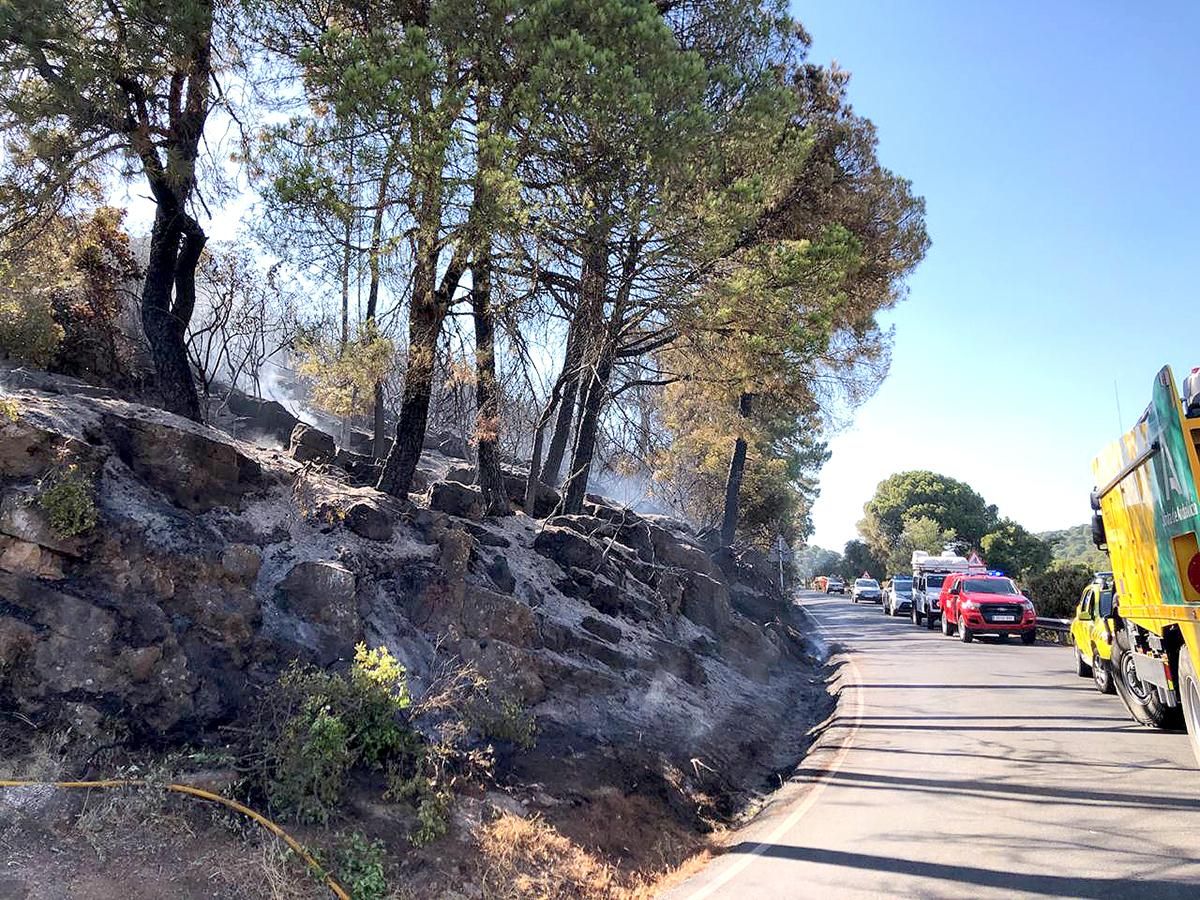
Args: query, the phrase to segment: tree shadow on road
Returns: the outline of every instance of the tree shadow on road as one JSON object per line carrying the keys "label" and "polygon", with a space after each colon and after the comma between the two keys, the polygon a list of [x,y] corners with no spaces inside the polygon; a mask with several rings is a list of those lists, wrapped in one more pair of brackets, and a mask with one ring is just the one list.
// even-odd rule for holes
{"label": "tree shadow on road", "polygon": [[763,845],[752,842],[743,842],[728,848],[727,854],[754,853],[766,857],[928,878],[992,888],[1062,897],[1102,898],[1119,896],[1124,900],[1131,898],[1158,898],[1194,896],[1195,882],[1149,879],[1141,876],[1136,879],[1084,877],[994,870],[980,867],[908,860],[862,853],[774,844]]}

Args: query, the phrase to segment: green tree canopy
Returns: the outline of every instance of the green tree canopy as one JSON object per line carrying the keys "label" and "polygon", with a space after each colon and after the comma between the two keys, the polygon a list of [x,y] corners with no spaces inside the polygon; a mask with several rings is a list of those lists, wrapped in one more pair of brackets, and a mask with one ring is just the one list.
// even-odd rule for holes
{"label": "green tree canopy", "polygon": [[846,543],[842,556],[840,574],[849,581],[862,576],[865,571],[871,577],[881,580],[886,577],[886,565],[883,559],[876,555],[867,543],[856,539],[852,539]]}
{"label": "green tree canopy", "polygon": [[1012,520],[1003,517],[994,530],[982,538],[980,548],[989,567],[1001,570],[1014,577],[1019,578],[1041,573],[1052,562],[1052,551],[1048,544]]}
{"label": "green tree canopy", "polygon": [[907,521],[918,518],[932,519],[940,528],[954,531],[954,538],[969,547],[978,547],[984,536],[995,529],[998,522],[997,508],[987,503],[981,495],[964,482],[926,470],[898,472],[879,484],[874,495],[864,507],[864,517],[859,524],[859,531],[875,553],[881,557],[887,558],[899,542]]}

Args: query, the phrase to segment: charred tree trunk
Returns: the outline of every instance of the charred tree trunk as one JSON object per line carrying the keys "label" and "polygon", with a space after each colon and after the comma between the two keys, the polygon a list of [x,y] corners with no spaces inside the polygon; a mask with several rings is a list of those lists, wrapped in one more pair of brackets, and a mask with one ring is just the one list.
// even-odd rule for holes
{"label": "charred tree trunk", "polygon": [[575,321],[569,326],[563,366],[559,379],[560,388],[554,428],[541,471],[541,480],[548,485],[557,484],[568,444],[575,412],[578,391],[581,350]]}
{"label": "charred tree trunk", "polygon": [[485,239],[477,250],[477,256],[472,267],[473,281],[471,298],[476,347],[477,473],[485,515],[509,515],[511,511],[504,485],[499,452],[500,422],[499,393],[496,375],[495,356],[495,331],[491,295],[491,263],[489,242]]}
{"label": "charred tree trunk", "polygon": [[598,436],[600,415],[605,401],[612,369],[612,354],[606,349],[587,379],[587,386],[582,400],[580,420],[576,433],[576,439],[566,483],[563,505],[564,512],[569,515],[581,513],[586,494]]}
{"label": "charred tree trunk", "polygon": [[[740,494],[747,454],[747,443],[743,429],[736,438],[726,485],[721,536],[722,547],[731,547],[735,539],[738,521]],[[739,414],[744,423],[750,416],[752,411],[753,395],[749,393],[742,393],[739,399]]]}
{"label": "charred tree trunk", "polygon": [[534,429],[529,474],[527,478],[524,503],[526,515],[535,516],[541,490],[544,484],[539,475],[542,463],[545,429],[560,399],[566,377],[565,369],[556,380],[547,403]]}
{"label": "charred tree trunk", "polygon": [[[583,360],[588,367],[584,379],[586,386],[582,400],[570,470],[564,493],[563,507],[566,514],[578,514],[582,512],[599,432],[600,416],[609,395],[609,386],[629,302],[636,263],[641,244],[635,239],[631,239],[623,261],[619,286],[606,326],[594,330],[599,333],[592,343],[594,349]],[[603,313],[603,305],[607,282],[606,277],[600,285],[599,313]]]}
{"label": "charred tree trunk", "polygon": [[429,296],[419,301],[415,292],[410,318],[409,353],[401,405],[393,445],[387,457],[377,485],[379,490],[404,499],[408,494],[422,450],[432,392],[434,364],[437,342],[445,314],[429,290]]}
{"label": "charred tree trunk", "polygon": [[579,299],[569,329],[562,373],[564,380],[553,434],[542,470],[542,480],[549,485],[557,484],[571,433],[571,426],[576,414],[576,406],[581,384],[588,382],[582,370],[590,354],[595,355],[596,336],[601,330],[601,319],[607,284],[607,230],[598,226],[587,236],[582,258]]}
{"label": "charred tree trunk", "polygon": [[205,242],[205,235],[199,225],[173,202],[167,202],[160,196],[152,229],[149,256],[141,302],[142,322],[155,367],[159,393],[167,410],[196,421],[201,419],[200,405],[188,359],[185,334],[195,303],[195,269]]}
{"label": "charred tree trunk", "polygon": [[[396,146],[394,142],[388,150],[378,188],[372,224],[369,265],[370,280],[368,292],[366,315],[367,328],[373,339],[375,334],[381,275],[380,256],[383,244],[382,238],[384,219],[395,156]],[[376,382],[373,391],[373,438],[372,453],[375,458],[383,458],[387,444],[383,382]]]}

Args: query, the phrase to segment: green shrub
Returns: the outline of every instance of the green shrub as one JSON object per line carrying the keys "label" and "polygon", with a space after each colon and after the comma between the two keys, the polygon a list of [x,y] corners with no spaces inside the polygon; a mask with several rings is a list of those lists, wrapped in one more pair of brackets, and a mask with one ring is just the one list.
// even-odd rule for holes
{"label": "green shrub", "polygon": [[74,537],[90,531],[98,522],[98,512],[94,498],[94,489],[91,480],[78,473],[77,465],[68,465],[63,469],[54,471],[43,479],[39,486],[37,503],[44,512],[51,527],[62,537]]}
{"label": "green shrub", "polygon": [[416,735],[399,721],[399,713],[410,705],[405,670],[384,647],[371,651],[360,643],[350,672],[345,675],[294,664],[281,678],[266,707],[277,717],[266,737],[266,790],[271,803],[277,808],[306,822],[326,822],[340,800],[352,768],[359,764],[380,770],[399,759],[419,753],[420,743]]}
{"label": "green shrub", "polygon": [[[370,650],[359,644],[350,670],[344,675],[294,663],[267,696],[255,728],[257,753],[246,761],[256,774],[274,809],[307,822],[327,822],[339,805],[356,766],[383,772],[386,783],[384,799],[411,804],[417,818],[408,840],[419,846],[438,839],[448,831],[454,787],[461,780],[482,780],[492,775],[492,748],[475,743],[466,713],[487,699],[487,683],[470,665],[450,665],[434,675],[419,704],[411,702],[405,670],[385,648]],[[513,741],[532,741],[532,721],[518,704],[502,705],[498,724]]]}
{"label": "green shrub", "polygon": [[347,889],[353,900],[381,900],[389,893],[384,864],[384,846],[379,840],[369,840],[358,832],[354,832],[345,839],[338,851],[338,881]]}
{"label": "green shrub", "polygon": [[1092,579],[1094,570],[1085,564],[1056,562],[1044,572],[1028,579],[1026,589],[1029,597],[1036,604],[1038,616],[1054,618],[1069,618],[1073,616],[1075,607],[1078,603],[1083,590]]}
{"label": "green shrub", "polygon": [[531,749],[536,745],[537,725],[534,716],[515,698],[503,698],[499,704],[475,716],[477,724],[484,736],[493,740],[511,743],[525,750]]}
{"label": "green shrub", "polygon": [[448,790],[431,789],[422,792],[417,808],[418,825],[409,835],[410,843],[419,847],[433,842],[446,834],[449,828],[449,812],[452,798]]}
{"label": "green shrub", "polygon": [[54,320],[49,296],[43,292],[32,292],[18,296],[0,292],[0,357],[8,357],[42,367],[47,367],[55,357],[64,336],[63,328]]}

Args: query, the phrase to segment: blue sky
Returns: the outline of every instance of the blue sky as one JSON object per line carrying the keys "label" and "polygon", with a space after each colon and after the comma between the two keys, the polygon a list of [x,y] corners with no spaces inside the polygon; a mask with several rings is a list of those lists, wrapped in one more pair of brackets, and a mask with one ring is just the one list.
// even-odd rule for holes
{"label": "blue sky", "polygon": [[910,282],[910,298],[885,318],[896,329],[892,371],[880,389],[830,445],[833,456],[821,475],[822,493],[814,509],[815,544],[841,549],[878,482],[895,471],[924,467],[967,481],[1006,514],[1037,532],[1087,521],[1091,458],[1146,408],[1154,375],[1167,362],[1180,378],[1200,361],[1200,185],[1195,164],[1200,157],[1200,67],[1195,50],[1200,4],[1085,2],[885,2],[874,0],[827,0],[792,4],[813,39],[812,60],[838,63],[853,73],[849,94],[857,111],[876,122],[884,165],[911,180],[927,202],[927,225],[934,245]]}

